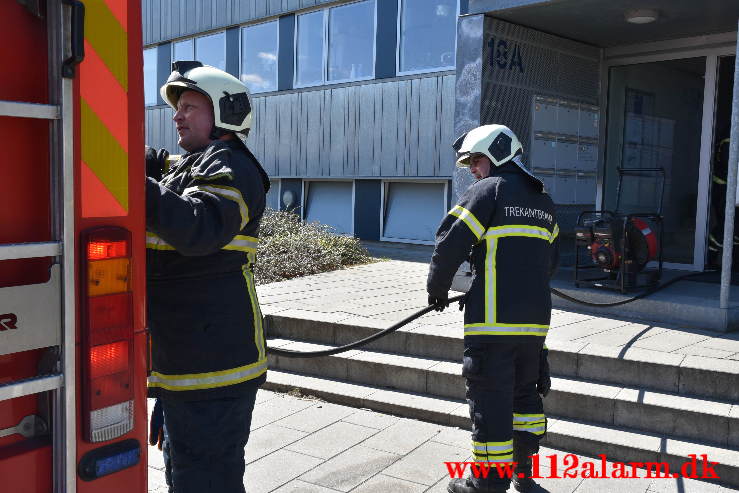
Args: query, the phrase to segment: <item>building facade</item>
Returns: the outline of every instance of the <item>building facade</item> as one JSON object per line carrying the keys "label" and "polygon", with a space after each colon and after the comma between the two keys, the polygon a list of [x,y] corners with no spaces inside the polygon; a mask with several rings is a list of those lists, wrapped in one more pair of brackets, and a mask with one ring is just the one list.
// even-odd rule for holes
{"label": "building facade", "polygon": [[[348,1],[298,0],[142,0],[144,11],[148,144],[178,152],[171,111],[156,94],[174,59],[196,58],[237,75],[252,88],[256,124],[247,142],[274,180],[269,202],[273,208],[295,208],[306,220],[318,220],[365,239],[427,243],[452,200],[470,183],[469,173],[455,169],[451,144],[457,136],[479,124],[503,123],[511,127],[524,143],[526,164],[544,180],[557,205],[565,241],[569,240],[580,211],[618,208],[629,213],[661,208],[664,218],[664,257],[669,267],[700,271],[721,262],[710,242],[712,234],[719,235],[723,203],[715,185],[717,148],[730,134],[739,2],[724,0],[656,0],[645,10],[637,0],[370,0]],[[621,187],[621,202],[617,205],[619,168],[663,169],[663,182],[640,178]]]}
{"label": "building facade", "polygon": [[178,153],[171,111],[156,92],[169,74],[172,59],[197,59],[232,73],[250,86],[256,121],[247,142],[274,181],[268,201],[272,208],[295,209],[307,220],[317,220],[331,225],[338,231],[366,239],[429,243],[440,219],[448,209],[452,191],[454,125],[456,28],[461,6],[457,0],[374,0],[344,1],[306,0],[196,0],[179,1],[143,0],[145,49],[146,134],[148,144]]}

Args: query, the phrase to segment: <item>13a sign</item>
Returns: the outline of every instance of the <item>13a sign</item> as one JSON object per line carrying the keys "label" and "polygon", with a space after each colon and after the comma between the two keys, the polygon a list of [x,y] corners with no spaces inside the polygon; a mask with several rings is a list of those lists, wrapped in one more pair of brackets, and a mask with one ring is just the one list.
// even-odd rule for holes
{"label": "13a sign", "polygon": [[490,50],[490,63],[491,67],[495,68],[511,70],[518,70],[524,74],[524,68],[520,46],[518,43],[499,38],[491,37],[488,42]]}

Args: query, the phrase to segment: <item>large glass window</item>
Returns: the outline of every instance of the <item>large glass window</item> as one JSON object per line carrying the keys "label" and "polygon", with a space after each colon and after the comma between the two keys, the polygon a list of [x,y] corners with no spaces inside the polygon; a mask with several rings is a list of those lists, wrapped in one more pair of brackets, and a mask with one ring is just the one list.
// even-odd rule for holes
{"label": "large glass window", "polygon": [[199,37],[195,39],[195,59],[201,62],[205,65],[209,65],[225,71],[226,65],[225,32],[221,32],[215,34]]}
{"label": "large glass window", "polygon": [[194,52],[194,42],[193,38],[173,43],[172,61],[182,61],[193,60],[195,59]]}
{"label": "large glass window", "polygon": [[157,84],[157,48],[155,47],[143,50],[144,68],[144,87],[145,105],[149,106],[157,104],[157,93],[158,89]]}
{"label": "large glass window", "polygon": [[251,92],[264,92],[277,90],[278,46],[278,22],[274,21],[242,28],[241,35],[241,61],[240,78],[249,88]]}
{"label": "large glass window", "polygon": [[452,69],[455,65],[455,53],[457,10],[458,0],[401,0],[400,9],[400,37],[398,61],[398,72],[402,73]]}
{"label": "large glass window", "polygon": [[374,38],[375,28],[374,15],[375,9],[374,0],[357,3],[330,9],[328,31],[328,81],[334,81],[364,79],[374,77]]}
{"label": "large glass window", "polygon": [[297,87],[323,84],[327,82],[336,82],[367,79],[374,77],[375,19],[375,0],[362,1],[297,16],[296,55],[296,68],[295,83]]}
{"label": "large glass window", "polygon": [[297,18],[296,66],[295,86],[303,86],[321,84],[324,82],[323,73],[323,52],[324,10],[312,13],[300,15]]}

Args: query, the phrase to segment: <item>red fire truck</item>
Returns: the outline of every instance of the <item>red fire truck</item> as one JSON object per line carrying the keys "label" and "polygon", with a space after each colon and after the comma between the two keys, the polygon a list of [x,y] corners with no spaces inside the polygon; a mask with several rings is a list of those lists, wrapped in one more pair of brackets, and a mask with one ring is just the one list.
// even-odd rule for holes
{"label": "red fire truck", "polygon": [[0,493],[80,493],[146,492],[146,402],[147,338],[145,326],[145,264],[143,90],[140,0],[2,0],[0,7],[0,63],[0,141],[4,145],[0,162],[0,425]]}

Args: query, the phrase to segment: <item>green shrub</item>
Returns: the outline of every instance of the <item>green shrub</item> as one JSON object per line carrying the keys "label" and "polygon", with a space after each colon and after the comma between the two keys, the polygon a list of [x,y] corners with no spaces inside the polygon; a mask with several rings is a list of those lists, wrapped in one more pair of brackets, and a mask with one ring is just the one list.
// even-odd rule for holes
{"label": "green shrub", "polygon": [[292,212],[267,209],[262,219],[259,234],[260,238],[255,269],[255,280],[258,285],[324,272],[340,269],[345,266],[371,262],[372,258],[357,238],[335,234],[332,227],[315,222],[303,223],[298,215]]}

